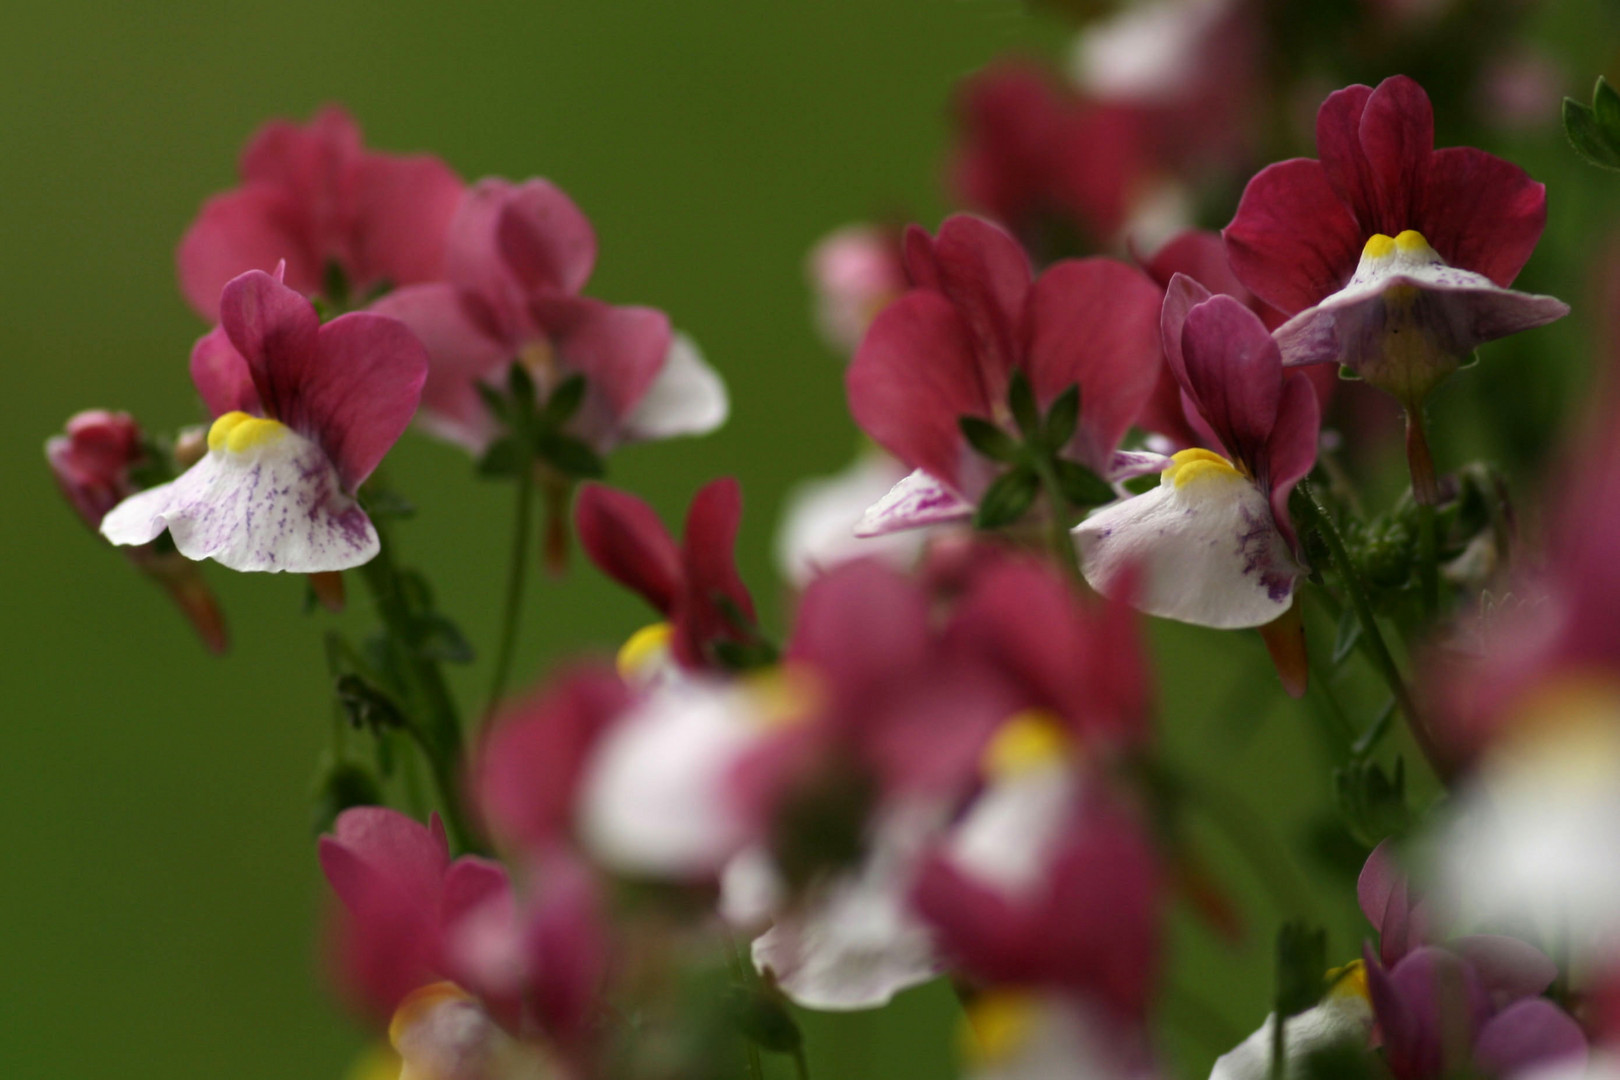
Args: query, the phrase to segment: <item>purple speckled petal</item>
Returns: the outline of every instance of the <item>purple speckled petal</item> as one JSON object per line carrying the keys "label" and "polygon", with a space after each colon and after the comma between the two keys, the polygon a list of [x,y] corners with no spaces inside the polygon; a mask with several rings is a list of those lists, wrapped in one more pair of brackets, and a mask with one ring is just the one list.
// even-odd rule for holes
{"label": "purple speckled petal", "polygon": [[104,518],[101,531],[114,544],[144,544],[168,529],[180,554],[195,560],[210,558],[235,570],[313,573],[348,569],[369,561],[380,549],[377,533],[361,507],[345,494],[335,467],[315,443],[286,428],[246,450],[214,449],[178,479],[128,498]]}
{"label": "purple speckled petal", "polygon": [[858,537],[873,537],[907,529],[967,520],[975,508],[946,484],[920,468],[903,478],[881,499],[870,507],[855,526],[854,535]]}
{"label": "purple speckled petal", "polygon": [[1107,473],[1103,478],[1111,483],[1116,483],[1162,471],[1171,465],[1172,461],[1168,456],[1147,451],[1134,451],[1116,450],[1111,456]]}

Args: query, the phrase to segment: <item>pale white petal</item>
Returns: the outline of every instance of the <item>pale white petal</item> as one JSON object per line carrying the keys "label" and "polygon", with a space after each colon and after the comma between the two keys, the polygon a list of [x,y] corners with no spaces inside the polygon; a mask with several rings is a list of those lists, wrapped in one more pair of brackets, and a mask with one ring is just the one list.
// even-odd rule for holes
{"label": "pale white petal", "polygon": [[1153,473],[1161,472],[1173,463],[1170,455],[1147,450],[1138,451],[1116,450],[1110,458],[1108,475],[1105,479],[1113,483],[1117,483]]}
{"label": "pale white petal", "polygon": [[284,427],[279,433],[242,450],[213,449],[177,479],[133,496],[114,508],[102,522],[102,533],[115,544],[145,544],[167,529],[179,553],[194,560],[212,559],[234,570],[312,573],[347,569],[368,562],[380,549],[377,533],[361,507],[344,492],[333,464],[315,443]]}
{"label": "pale white petal", "polygon": [[1091,1010],[1077,999],[1069,1000],[1057,996],[1001,995],[992,990],[988,998],[968,1007],[968,1022],[976,1037],[986,1011],[1002,1011],[1001,1022],[990,1022],[990,1045],[977,1036],[964,1074],[971,1080],[1137,1080],[1154,1075],[1141,1064],[1142,1055],[1120,1023]]}
{"label": "pale white petal", "polygon": [[854,558],[876,555],[904,568],[918,556],[926,535],[916,531],[900,531],[881,536],[857,536],[856,527],[869,507],[883,499],[906,475],[902,465],[881,452],[867,452],[840,474],[800,482],[789,491],[776,539],[776,562],[784,578],[801,587],[820,572]]}
{"label": "pale white petal", "polygon": [[694,680],[661,687],[607,732],[589,767],[581,795],[581,831],[587,848],[608,867],[622,873],[688,880],[717,874],[745,839],[744,824],[728,799],[728,773],[743,752],[755,745],[766,730],[750,697],[737,690]]}
{"label": "pale white petal", "polygon": [[817,886],[792,909],[779,913],[772,928],[753,942],[752,955],[759,970],[771,972],[786,995],[802,1007],[833,1011],[879,1008],[899,992],[934,978],[943,969],[928,928],[911,912],[907,900],[921,850],[938,831],[941,814],[917,806],[894,811],[876,826],[869,855],[857,869],[842,873]]}
{"label": "pale white petal", "polygon": [[735,928],[755,932],[766,926],[786,902],[787,890],[767,849],[760,846],[752,846],[741,851],[726,864],[721,876],[718,908],[722,919]]}
{"label": "pale white petal", "polygon": [[724,383],[717,372],[705,361],[695,342],[685,334],[676,331],[662,369],[642,399],[625,419],[624,426],[627,439],[647,441],[686,435],[706,434],[720,427],[729,416],[729,397]]}
{"label": "pale white petal", "polygon": [[901,530],[930,525],[965,521],[972,516],[973,506],[947,485],[919,468],[898,481],[889,492],[867,509],[855,527],[855,534],[860,537],[874,537]]}
{"label": "pale white petal", "polygon": [[1259,626],[1273,621],[1288,609],[1299,569],[1286,541],[1276,528],[1268,500],[1255,485],[1234,471],[1211,473],[1182,484],[1169,479],[1149,491],[1098,510],[1074,529],[1088,583],[1107,596],[1130,567],[1144,570],[1133,604],[1143,612],[1198,625],[1227,629]]}
{"label": "pale white petal", "polygon": [[954,831],[947,848],[949,856],[964,872],[1009,894],[1022,893],[1043,879],[1048,853],[1060,838],[1078,789],[1075,773],[1064,760],[1054,760],[990,783]]}
{"label": "pale white petal", "polygon": [[[1354,993],[1331,993],[1320,1004],[1289,1019],[1284,1026],[1284,1056],[1287,1076],[1298,1076],[1309,1054],[1342,1041],[1365,1041],[1372,1024],[1372,1012],[1366,998]],[[1275,1014],[1271,1014],[1257,1031],[1216,1061],[1209,1080],[1270,1080]]]}
{"label": "pale white petal", "polygon": [[1081,88],[1101,98],[1122,98],[1143,101],[1173,101],[1186,92],[1202,68],[1200,51],[1212,26],[1231,6],[1231,0],[1146,0],[1127,6],[1117,14],[1090,24],[1075,40],[1071,62],[1072,76]]}
{"label": "pale white petal", "polygon": [[390,1037],[403,1062],[399,1080],[543,1080],[556,1072],[535,1047],[514,1040],[473,999],[448,984],[437,984],[419,989],[402,1003],[391,1024]]}

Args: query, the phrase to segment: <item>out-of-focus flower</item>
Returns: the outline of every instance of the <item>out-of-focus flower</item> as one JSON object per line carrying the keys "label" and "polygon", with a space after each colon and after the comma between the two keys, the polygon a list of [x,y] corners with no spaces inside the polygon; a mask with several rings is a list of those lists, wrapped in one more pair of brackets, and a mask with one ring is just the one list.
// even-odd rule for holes
{"label": "out-of-focus flower", "polygon": [[814,301],[815,324],[830,348],[844,355],[853,354],[871,321],[883,307],[906,291],[910,284],[904,267],[900,230],[872,224],[855,224],[839,228],[818,242],[807,259],[806,270]]}
{"label": "out-of-focus flower", "polygon": [[687,668],[727,667],[726,651],[757,644],[753,600],[735,568],[734,547],[742,511],[740,487],[734,479],[724,478],[708,484],[693,497],[679,548],[650,506],[634,496],[603,485],[589,484],[580,491],[575,513],[580,540],[589,558],[608,576],[639,595],[667,619],[671,628],[670,645],[674,658]]}
{"label": "out-of-focus flower", "polygon": [[358,126],[343,109],[328,105],[306,126],[279,119],[266,124],[249,143],[238,164],[243,186],[209,199],[178,245],[177,260],[181,288],[189,303],[208,321],[217,321],[222,287],[248,269],[270,271],[285,260],[287,285],[305,295],[328,294],[338,278],[349,295],[325,297],[338,305],[385,288],[435,280],[443,271],[446,233],[464,185],[440,159],[426,155],[400,156],[365,150]]}
{"label": "out-of-focus flower", "polygon": [[427,366],[422,346],[400,322],[367,313],[346,314],[324,325],[309,300],[257,269],[232,280],[221,298],[222,326],[200,340],[192,356],[192,378],[215,419],[208,436],[208,453],[175,481],[132,495],[104,517],[100,531],[115,544],[146,545],[167,530],[178,552],[190,559],[210,558],[236,570],[315,573],[359,566],[374,556],[380,544],[373,524],[352,496],[404,430],[416,408]]}
{"label": "out-of-focus flower", "polygon": [[487,1012],[478,1001],[451,982],[439,982],[416,989],[400,1005],[389,1024],[389,1038],[402,1063],[397,1080],[544,1080],[557,1075],[556,1066],[535,1047],[511,1037]]}
{"label": "out-of-focus flower", "polygon": [[1155,1075],[1143,1035],[1084,1000],[1060,993],[997,989],[976,993],[965,1007],[962,1044],[965,1075],[972,1080],[1050,1080],[1061,1077],[1083,1076],[1100,1080],[1142,1080]]}
{"label": "out-of-focus flower", "polygon": [[1134,197],[1142,193],[1143,177],[1150,163],[1145,128],[1139,113],[1131,107],[1084,100],[1034,63],[1008,61],[975,75],[959,88],[956,107],[961,138],[950,167],[951,184],[960,201],[997,219],[1021,239],[1040,260],[1106,247],[1125,224]]}
{"label": "out-of-focus flower", "polygon": [[921,475],[859,530],[868,534],[966,517],[994,479],[1000,467],[971,448],[959,424],[967,416],[1011,429],[1008,388],[1016,371],[1029,381],[1038,408],[1047,409],[1067,388],[1079,386],[1079,422],[1058,453],[1109,480],[1159,468],[1163,459],[1153,455],[1148,465],[1115,450],[1153,392],[1160,363],[1156,318],[1161,294],[1145,274],[1116,260],[1097,258],[1059,262],[1032,282],[1028,259],[1013,237],[982,220],[960,215],[946,220],[935,239],[916,227],[907,231],[907,270],[917,287],[884,310],[871,326],[847,375],[846,386],[855,421],[878,443]]}
{"label": "out-of-focus flower", "polygon": [[1142,567],[1145,578],[1133,601],[1144,612],[1200,625],[1224,628],[1254,627],[1272,622],[1290,609],[1294,585],[1302,570],[1287,506],[1288,495],[1315,462],[1319,418],[1316,394],[1305,375],[1286,373],[1275,341],[1252,311],[1230,296],[1215,296],[1189,278],[1177,275],[1167,294],[1163,317],[1166,357],[1193,411],[1187,417],[1223,455],[1202,448],[1177,452],[1157,488],[1097,511],[1075,529],[1088,581],[1107,595],[1128,567]]}
{"label": "out-of-focus flower", "polygon": [[[119,503],[139,491],[131,472],[147,461],[140,428],[128,414],[89,409],[68,419],[64,433],[46,440],[46,458],[63,495],[85,523],[99,533],[103,519]],[[210,650],[222,654],[229,644],[226,629],[216,599],[193,563],[174,552],[148,544],[129,548],[127,554],[132,564],[165,589]]]}
{"label": "out-of-focus flower", "polygon": [[434,434],[480,453],[499,435],[499,422],[479,394],[479,384],[503,385],[509,364],[523,363],[542,402],[570,375],[584,375],[587,394],[567,425],[570,431],[601,452],[623,442],[708,432],[724,421],[729,406],[723,385],[689,339],[672,331],[667,315],[652,308],[612,305],[579,295],[594,266],[597,240],[587,219],[563,191],[541,178],[519,183],[485,178],[467,190],[451,223],[443,280],[394,290],[371,309],[404,320],[426,345],[431,363],[422,398],[422,424]]}
{"label": "out-of-focus flower", "polygon": [[818,574],[850,559],[876,555],[903,566],[913,562],[921,551],[925,535],[918,531],[902,531],[874,537],[857,536],[857,526],[872,507],[881,503],[907,476],[907,470],[884,452],[871,450],[860,453],[851,465],[836,475],[801,481],[788,491],[776,539],[776,561],[781,574],[791,583],[802,588]]}
{"label": "out-of-focus flower", "polygon": [[320,861],[326,878],[343,906],[337,924],[338,978],[360,1008],[379,1018],[388,1017],[412,991],[446,978],[468,986],[468,973],[450,948],[449,933],[464,916],[482,905],[509,896],[510,885],[505,869],[495,862],[467,855],[451,861],[444,829],[436,816],[425,826],[395,811],[376,806],[347,809],[336,821],[333,834],[320,839]]}
{"label": "out-of-focus flower", "polygon": [[[1286,1020],[1284,1026],[1285,1076],[1294,1077],[1301,1075],[1306,1060],[1314,1053],[1342,1043],[1364,1046],[1371,1031],[1373,1019],[1364,966],[1358,962],[1343,972],[1331,972],[1332,985],[1320,1003]],[[1275,1013],[1269,1015],[1259,1029],[1232,1050],[1218,1058],[1211,1072],[1210,1080],[1268,1080],[1273,1075],[1272,1066],[1276,1017]]]}
{"label": "out-of-focus flower", "polygon": [[1568,312],[1560,301],[1508,290],[1533,249],[1545,224],[1545,189],[1516,166],[1474,148],[1433,149],[1433,114],[1427,95],[1412,79],[1394,75],[1374,90],[1357,84],[1328,96],[1316,119],[1319,160],[1297,159],[1272,165],[1250,180],[1233,220],[1223,233],[1236,277],[1264,301],[1294,317],[1276,332],[1286,361],[1293,363],[1337,361],[1413,408],[1481,342],[1551,321]]}

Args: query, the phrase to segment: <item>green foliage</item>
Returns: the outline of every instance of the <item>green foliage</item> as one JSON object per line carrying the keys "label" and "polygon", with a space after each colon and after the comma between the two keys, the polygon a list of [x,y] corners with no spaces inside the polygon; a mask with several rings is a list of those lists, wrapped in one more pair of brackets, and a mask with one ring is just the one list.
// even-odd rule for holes
{"label": "green foliage", "polygon": [[1276,974],[1274,1006],[1279,1019],[1295,1016],[1318,1003],[1324,991],[1322,974],[1327,967],[1326,950],[1326,930],[1292,920],[1281,927],[1276,940]]}
{"label": "green foliage", "polygon": [[1562,114],[1565,133],[1577,153],[1588,162],[1602,168],[1620,171],[1620,94],[1600,75],[1594,88],[1593,103],[1589,106],[1566,97],[1563,102]]}

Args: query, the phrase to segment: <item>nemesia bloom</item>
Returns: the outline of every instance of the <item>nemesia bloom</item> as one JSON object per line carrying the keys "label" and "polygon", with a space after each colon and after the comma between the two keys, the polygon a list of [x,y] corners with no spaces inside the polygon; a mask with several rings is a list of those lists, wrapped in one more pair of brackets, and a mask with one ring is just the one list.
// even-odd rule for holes
{"label": "nemesia bloom", "polygon": [[104,518],[100,531],[115,544],[147,544],[167,530],[180,554],[192,559],[210,558],[236,570],[313,573],[346,569],[366,563],[380,549],[376,528],[352,496],[404,430],[416,408],[426,370],[423,347],[400,322],[364,312],[345,315],[323,325],[311,302],[269,275],[255,269],[232,280],[221,298],[222,326],[200,340],[192,356],[192,378],[215,419],[209,432],[207,454],[176,480],[129,497]]}
{"label": "nemesia bloom", "polygon": [[1133,602],[1150,614],[1218,628],[1255,627],[1274,621],[1289,609],[1296,580],[1302,572],[1287,506],[1289,493],[1314,465],[1319,424],[1317,397],[1306,375],[1286,372],[1277,345],[1257,316],[1235,299],[1210,293],[1180,274],[1168,290],[1163,313],[1165,354],[1192,408],[1187,417],[1206,428],[1209,443],[1223,453],[1195,448],[1178,452],[1156,488],[1099,510],[1074,529],[1088,582],[1108,595],[1128,567],[1142,566],[1145,578]]}
{"label": "nemesia bloom", "polygon": [[807,256],[806,269],[814,300],[815,323],[824,341],[840,354],[853,354],[875,314],[910,288],[905,269],[899,230],[878,225],[856,224],[841,227],[821,239]]}
{"label": "nemesia bloom", "polygon": [[1413,408],[1480,343],[1555,320],[1569,310],[1557,299],[1514,292],[1508,288],[1530,255],[1546,223],[1545,189],[1516,166],[1471,147],[1434,150],[1433,113],[1424,90],[1406,76],[1393,76],[1374,89],[1358,85],[1331,94],[1317,115],[1318,160],[1296,159],[1269,166],[1250,181],[1231,224],[1223,232],[1234,272],[1259,298],[1294,317],[1277,331],[1279,344],[1288,363],[1338,362]]}
{"label": "nemesia bloom", "polygon": [[[107,514],[138,490],[130,473],[146,459],[141,430],[129,414],[89,409],[68,419],[64,434],[48,438],[45,449],[48,463],[63,495],[85,523],[98,533]],[[132,546],[127,553],[132,564],[165,589],[212,652],[224,653],[228,642],[224,621],[215,598],[195,566],[184,557],[151,545]]]}
{"label": "nemesia bloom", "polygon": [[499,434],[499,426],[478,392],[478,383],[501,386],[513,361],[525,365],[542,401],[570,374],[584,375],[588,387],[584,401],[568,429],[600,451],[622,442],[706,433],[723,423],[729,407],[723,385],[689,339],[673,331],[666,314],[651,308],[612,305],[579,295],[594,267],[598,244],[589,222],[565,193],[547,181],[535,178],[519,184],[489,177],[468,188],[451,222],[443,280],[396,290],[375,303],[371,310],[401,319],[421,338],[431,356],[420,421],[429,432],[479,453]]}
{"label": "nemesia bloom", "polygon": [[[1364,966],[1358,962],[1343,970],[1328,973],[1332,984],[1318,1004],[1284,1021],[1284,1055],[1288,1077],[1298,1076],[1310,1055],[1338,1044],[1364,1045],[1372,1027],[1373,1019]],[[1276,1013],[1271,1013],[1257,1030],[1235,1048],[1217,1059],[1210,1075],[1210,1080],[1267,1080],[1271,1079]]]}
{"label": "nemesia bloom", "polygon": [[[189,303],[207,320],[217,321],[222,288],[237,275],[252,269],[271,271],[285,260],[287,286],[307,296],[325,292],[336,270],[356,299],[382,288],[435,280],[443,271],[446,232],[464,187],[458,176],[438,158],[426,155],[401,156],[366,150],[356,122],[343,109],[328,105],[305,126],[278,119],[260,128],[243,152],[239,165],[243,186],[209,199],[178,245],[177,262],[181,289]],[[349,298],[328,295],[328,300],[338,304]]]}
{"label": "nemesia bloom", "polygon": [[858,536],[856,526],[908,476],[905,468],[884,452],[873,450],[860,453],[853,463],[837,474],[801,481],[786,493],[775,544],[776,566],[785,579],[801,588],[821,573],[845,561],[875,555],[903,568],[917,559],[927,534],[920,530],[899,531],[879,536]]}
{"label": "nemesia bloom", "polygon": [[854,419],[873,439],[916,472],[863,521],[859,531],[867,535],[969,516],[999,468],[973,450],[959,429],[965,415],[1009,426],[1008,383],[1016,370],[1028,377],[1038,406],[1044,410],[1071,385],[1079,385],[1081,408],[1077,430],[1060,452],[1108,480],[1160,467],[1161,457],[1121,454],[1115,449],[1153,392],[1161,362],[1157,331],[1160,292],[1141,271],[1108,258],[1069,260],[1051,266],[1033,281],[1028,258],[1011,235],[981,219],[960,215],[945,220],[936,238],[913,226],[906,238],[907,268],[915,287],[875,319],[848,372],[845,385]]}

